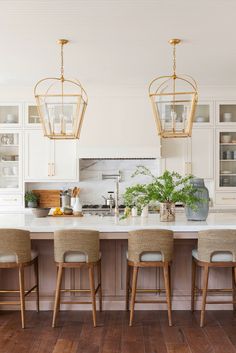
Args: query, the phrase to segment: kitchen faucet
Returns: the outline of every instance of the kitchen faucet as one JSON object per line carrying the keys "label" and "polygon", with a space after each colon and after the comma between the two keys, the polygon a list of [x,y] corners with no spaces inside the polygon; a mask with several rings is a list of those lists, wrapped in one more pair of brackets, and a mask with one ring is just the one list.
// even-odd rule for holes
{"label": "kitchen faucet", "polygon": [[121,180],[121,174],[119,170],[118,173],[119,174],[102,174],[102,178],[103,180],[110,179],[114,179],[115,181],[115,207],[114,212],[115,216],[119,216],[119,183]]}

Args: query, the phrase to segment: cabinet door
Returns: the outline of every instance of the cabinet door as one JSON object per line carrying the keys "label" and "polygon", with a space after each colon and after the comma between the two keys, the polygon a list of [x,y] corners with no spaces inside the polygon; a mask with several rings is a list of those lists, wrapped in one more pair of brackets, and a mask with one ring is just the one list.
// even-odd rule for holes
{"label": "cabinet door", "polygon": [[206,128],[204,129],[193,129],[191,141],[191,152],[192,170],[192,174],[197,177],[207,179],[212,179],[213,176],[214,146],[214,136],[212,128]]}
{"label": "cabinet door", "polygon": [[24,155],[25,177],[26,180],[47,180],[51,178],[50,175],[51,174],[50,167],[51,167],[50,162],[50,142],[51,142],[48,138],[43,136],[42,130],[32,130],[30,131],[25,131],[25,148]]}
{"label": "cabinet door", "polygon": [[162,174],[166,170],[177,172],[182,175],[188,174],[188,163],[190,159],[190,152],[191,154],[190,146],[190,142],[188,138],[163,138],[161,143],[162,149],[162,157],[161,164]]}
{"label": "cabinet door", "polygon": [[52,174],[51,179],[56,180],[72,180],[76,181],[77,177],[77,140],[53,140],[51,148],[52,158],[51,156]]}
{"label": "cabinet door", "polygon": [[7,192],[17,192],[22,190],[22,135],[20,131],[14,130],[9,130],[11,129],[5,130],[1,129],[0,138],[0,192],[6,193]]}

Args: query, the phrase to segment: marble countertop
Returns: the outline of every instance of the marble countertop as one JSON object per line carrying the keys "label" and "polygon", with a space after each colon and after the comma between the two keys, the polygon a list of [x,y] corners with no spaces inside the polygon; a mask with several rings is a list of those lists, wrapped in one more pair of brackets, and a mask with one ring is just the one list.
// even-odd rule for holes
{"label": "marble countertop", "polygon": [[116,219],[115,217],[104,217],[94,216],[74,217],[57,217],[35,218],[34,216],[26,214],[0,214],[0,228],[15,228],[28,230],[32,233],[51,233],[56,230],[63,229],[77,228],[86,229],[94,229],[104,233],[124,233],[133,230],[142,228],[147,229],[157,228],[173,230],[175,232],[195,232],[206,229],[236,229],[236,212],[230,213],[210,213],[206,221],[188,221],[183,213],[177,213],[175,222],[159,222],[159,214],[150,214],[147,218],[133,217],[123,220]]}

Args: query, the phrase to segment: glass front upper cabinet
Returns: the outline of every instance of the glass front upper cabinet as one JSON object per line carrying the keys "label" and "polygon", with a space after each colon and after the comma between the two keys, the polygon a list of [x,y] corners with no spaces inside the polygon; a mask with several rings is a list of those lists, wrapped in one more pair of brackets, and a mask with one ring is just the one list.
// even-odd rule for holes
{"label": "glass front upper cabinet", "polygon": [[20,104],[12,104],[8,103],[10,104],[0,104],[0,125],[5,128],[15,128],[20,126],[21,125],[22,115],[22,108]]}
{"label": "glass front upper cabinet", "polygon": [[217,124],[222,125],[235,125],[236,123],[236,102],[234,101],[225,101],[221,102],[217,102],[216,105],[216,110]]}
{"label": "glass front upper cabinet", "polygon": [[218,157],[217,169],[218,179],[218,183],[217,181],[218,188],[222,188],[230,190],[230,188],[236,188],[236,132],[228,129],[226,130],[217,132]]}
{"label": "glass front upper cabinet", "polygon": [[27,127],[32,127],[36,128],[41,126],[40,122],[40,118],[38,113],[37,106],[34,104],[26,104],[25,109],[25,122]]}
{"label": "glass front upper cabinet", "polygon": [[194,122],[194,127],[202,127],[210,125],[214,122],[212,121],[213,113],[213,103],[208,101],[199,101],[196,108]]}
{"label": "glass front upper cabinet", "polygon": [[21,153],[21,132],[12,132],[9,130],[0,133],[0,191],[7,190],[17,190],[21,189],[21,165],[20,161]]}

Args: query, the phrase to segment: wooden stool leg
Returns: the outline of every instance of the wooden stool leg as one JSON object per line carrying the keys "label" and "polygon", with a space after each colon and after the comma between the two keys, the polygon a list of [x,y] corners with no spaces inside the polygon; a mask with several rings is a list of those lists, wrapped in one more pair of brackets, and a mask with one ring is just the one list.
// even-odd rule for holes
{"label": "wooden stool leg", "polygon": [[203,268],[203,281],[202,298],[202,305],[201,312],[200,323],[200,327],[203,327],[204,325],[205,314],[205,310],[207,294],[208,285],[209,271],[209,266],[207,265],[206,264]]}
{"label": "wooden stool leg", "polygon": [[132,284],[131,301],[130,318],[129,326],[132,326],[134,314],[135,299],[136,295],[137,284],[138,272],[138,267],[136,266],[133,267]]}
{"label": "wooden stool leg", "polygon": [[170,298],[172,295],[172,290],[171,275],[171,268],[170,263],[168,267],[169,278],[169,282],[170,294]]}
{"label": "wooden stool leg", "polygon": [[98,284],[100,284],[99,291],[99,310],[102,311],[102,283],[101,268],[101,260],[100,260],[97,267],[98,271]]}
{"label": "wooden stool leg", "polygon": [[232,298],[234,303],[233,304],[233,309],[236,310],[236,267],[233,267],[232,270]]}
{"label": "wooden stool leg", "polygon": [[96,327],[96,301],[95,292],[94,275],[94,265],[91,265],[89,268],[89,272],[90,288],[92,304],[92,308],[93,320],[94,327]]}
{"label": "wooden stool leg", "polygon": [[36,301],[37,311],[38,313],[40,309],[39,306],[39,279],[38,264],[38,257],[35,259],[34,266],[35,279],[36,283]]}
{"label": "wooden stool leg", "polygon": [[166,297],[168,310],[168,316],[169,326],[172,326],[172,320],[171,305],[170,288],[169,283],[170,285],[169,276],[169,266],[168,262],[166,262],[163,267],[164,281],[166,293]]}
{"label": "wooden stool leg", "polygon": [[25,267],[21,266],[19,268],[19,278],[20,296],[21,314],[22,327],[24,330],[25,326],[25,297],[24,280],[24,268]]}
{"label": "wooden stool leg", "polygon": [[52,327],[55,327],[56,319],[56,318],[58,311],[60,303],[60,292],[62,276],[63,272],[63,268],[61,264],[60,263],[57,273],[57,280],[56,287],[55,300],[54,305],[53,318]]}
{"label": "wooden stool leg", "polygon": [[195,306],[195,291],[196,275],[196,263],[192,257],[192,274],[191,291],[191,311],[194,312]]}
{"label": "wooden stool leg", "polygon": [[129,311],[129,297],[130,287],[129,289],[130,283],[130,266],[128,264],[128,260],[127,263],[126,278],[126,311]]}

